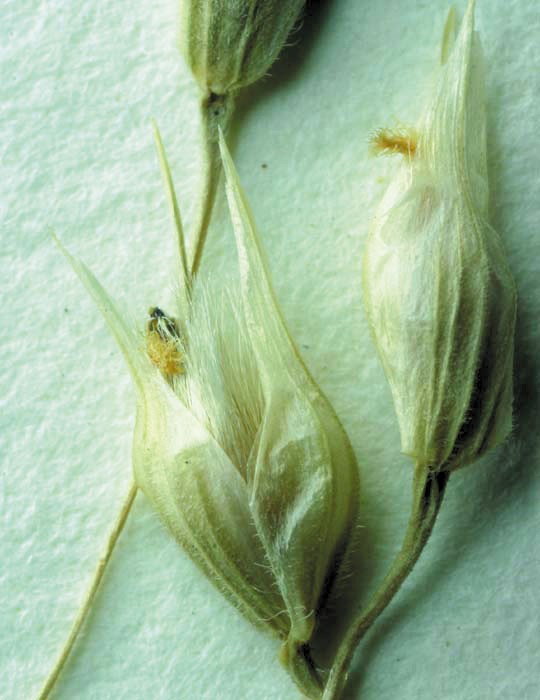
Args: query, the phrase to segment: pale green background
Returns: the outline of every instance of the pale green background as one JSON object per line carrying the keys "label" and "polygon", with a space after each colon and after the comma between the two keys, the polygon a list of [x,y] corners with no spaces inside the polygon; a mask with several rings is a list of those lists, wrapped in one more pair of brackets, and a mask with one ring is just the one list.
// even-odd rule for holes
{"label": "pale green background", "polygon": [[[162,128],[187,223],[191,220],[198,168],[196,88],[176,49],[176,1],[3,0],[0,6],[0,207],[2,246],[0,500],[0,697],[4,700],[32,699],[64,639],[129,480],[134,397],[123,362],[99,315],[50,239],[53,227],[72,252],[84,259],[122,304],[141,320],[149,305],[170,300],[172,236],[148,123],[154,115]],[[363,600],[397,549],[408,513],[411,466],[399,452],[399,436],[388,389],[368,333],[360,296],[361,255],[370,218],[395,163],[368,157],[366,141],[375,127],[415,121],[429,96],[447,4],[441,0],[331,0],[311,4],[307,19],[270,77],[243,97],[230,142],[268,251],[278,297],[310,367],[330,397],[351,435],[362,469]],[[434,535],[416,571],[358,654],[348,697],[369,700],[536,700],[540,695],[540,515],[539,360],[540,322],[539,3],[535,0],[481,0],[476,11],[487,56],[492,220],[503,236],[520,294],[517,337],[515,430],[512,439],[487,460],[454,476]],[[247,625],[195,570],[139,495],[80,644],[57,690],[57,700],[236,699],[291,700],[298,695],[276,660],[277,645]],[[222,268],[234,271],[235,254],[228,224],[213,227],[206,270],[219,282]],[[216,214],[225,223],[226,209],[222,201]]]}

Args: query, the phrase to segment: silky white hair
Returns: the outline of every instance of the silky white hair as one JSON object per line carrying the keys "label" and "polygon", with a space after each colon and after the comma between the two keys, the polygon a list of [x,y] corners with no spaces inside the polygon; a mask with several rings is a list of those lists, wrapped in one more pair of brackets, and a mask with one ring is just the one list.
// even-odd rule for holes
{"label": "silky white hair", "polygon": [[183,401],[206,427],[227,454],[245,479],[248,459],[263,416],[264,402],[262,388],[240,301],[240,295],[233,289],[217,292],[199,283],[192,302],[190,316],[183,325],[180,340],[185,373],[173,379],[173,388]]}

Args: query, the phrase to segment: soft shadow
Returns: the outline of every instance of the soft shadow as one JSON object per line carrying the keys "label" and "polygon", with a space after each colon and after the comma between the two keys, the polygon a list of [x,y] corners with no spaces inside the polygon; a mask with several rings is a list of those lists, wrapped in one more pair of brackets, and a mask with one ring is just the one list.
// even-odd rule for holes
{"label": "soft shadow", "polygon": [[[336,587],[331,593],[328,607],[320,614],[318,627],[310,643],[315,661],[320,669],[329,669],[338,647],[350,623],[351,610],[357,610],[360,603],[366,602],[368,592],[372,590],[378,563],[375,553],[380,542],[380,536],[372,526],[359,525],[354,533],[350,559],[340,572]],[[379,523],[385,514],[379,513],[371,506],[370,520]],[[361,502],[359,508],[360,514],[366,510]],[[359,490],[362,494],[362,483]]]}
{"label": "soft shadow", "polygon": [[254,107],[300,77],[305,67],[308,56],[313,47],[324,35],[326,20],[332,0],[308,0],[300,22],[291,34],[286,45],[283,49],[267,75],[248,88],[241,91],[237,101],[234,118],[228,132],[230,143],[235,146],[241,125]]}

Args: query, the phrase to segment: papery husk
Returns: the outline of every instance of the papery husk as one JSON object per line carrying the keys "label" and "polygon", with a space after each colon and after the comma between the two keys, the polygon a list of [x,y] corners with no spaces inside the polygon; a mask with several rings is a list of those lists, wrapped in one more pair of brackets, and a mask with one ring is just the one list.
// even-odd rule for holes
{"label": "papery husk", "polygon": [[243,307],[261,379],[265,403],[265,411],[257,441],[253,448],[248,471],[248,482],[250,505],[257,529],[276,577],[291,620],[289,643],[290,654],[310,639],[317,621],[317,614],[321,600],[328,592],[326,588],[338,572],[355,526],[358,500],[358,468],[350,442],[333,409],[307,370],[288,332],[275,298],[261,246],[251,213],[223,138],[221,148],[226,178],[226,187],[239,255]]}
{"label": "papery husk", "polygon": [[237,609],[256,626],[265,627],[281,636],[287,633],[289,626],[283,603],[252,520],[249,508],[246,484],[229,458],[206,430],[167,387],[162,385],[153,397],[148,391],[143,404],[138,409],[133,451],[134,477],[184,550]]}
{"label": "papery husk", "polygon": [[368,318],[391,389],[399,422],[403,452],[431,470],[453,470],[471,463],[505,439],[512,427],[512,374],[516,301],[515,286],[499,236],[488,223],[488,191],[482,51],[474,28],[474,2],[470,2],[454,47],[450,49],[451,33],[446,31],[442,54],[444,63],[433,100],[418,127],[419,139],[415,157],[405,158],[379,206],[368,240],[364,263],[364,299]]}

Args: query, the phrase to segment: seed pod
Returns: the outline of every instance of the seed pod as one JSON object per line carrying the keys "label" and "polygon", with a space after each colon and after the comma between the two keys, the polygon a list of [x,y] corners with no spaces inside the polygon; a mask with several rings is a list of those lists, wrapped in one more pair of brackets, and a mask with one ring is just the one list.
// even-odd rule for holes
{"label": "seed pod", "polygon": [[186,61],[204,93],[219,95],[231,94],[264,76],[277,57],[304,5],[304,0],[181,0],[180,47]]}
{"label": "seed pod", "polygon": [[[476,460],[507,437],[512,425],[512,372],[516,302],[515,287],[498,234],[488,224],[488,193],[482,51],[474,26],[474,1],[470,2],[453,49],[447,31],[442,52],[444,63],[433,100],[403,153],[405,158],[379,206],[368,240],[364,264],[364,299],[369,322],[393,395],[401,433],[402,450],[420,464],[436,471],[457,469]],[[385,149],[393,139],[386,133]]]}

